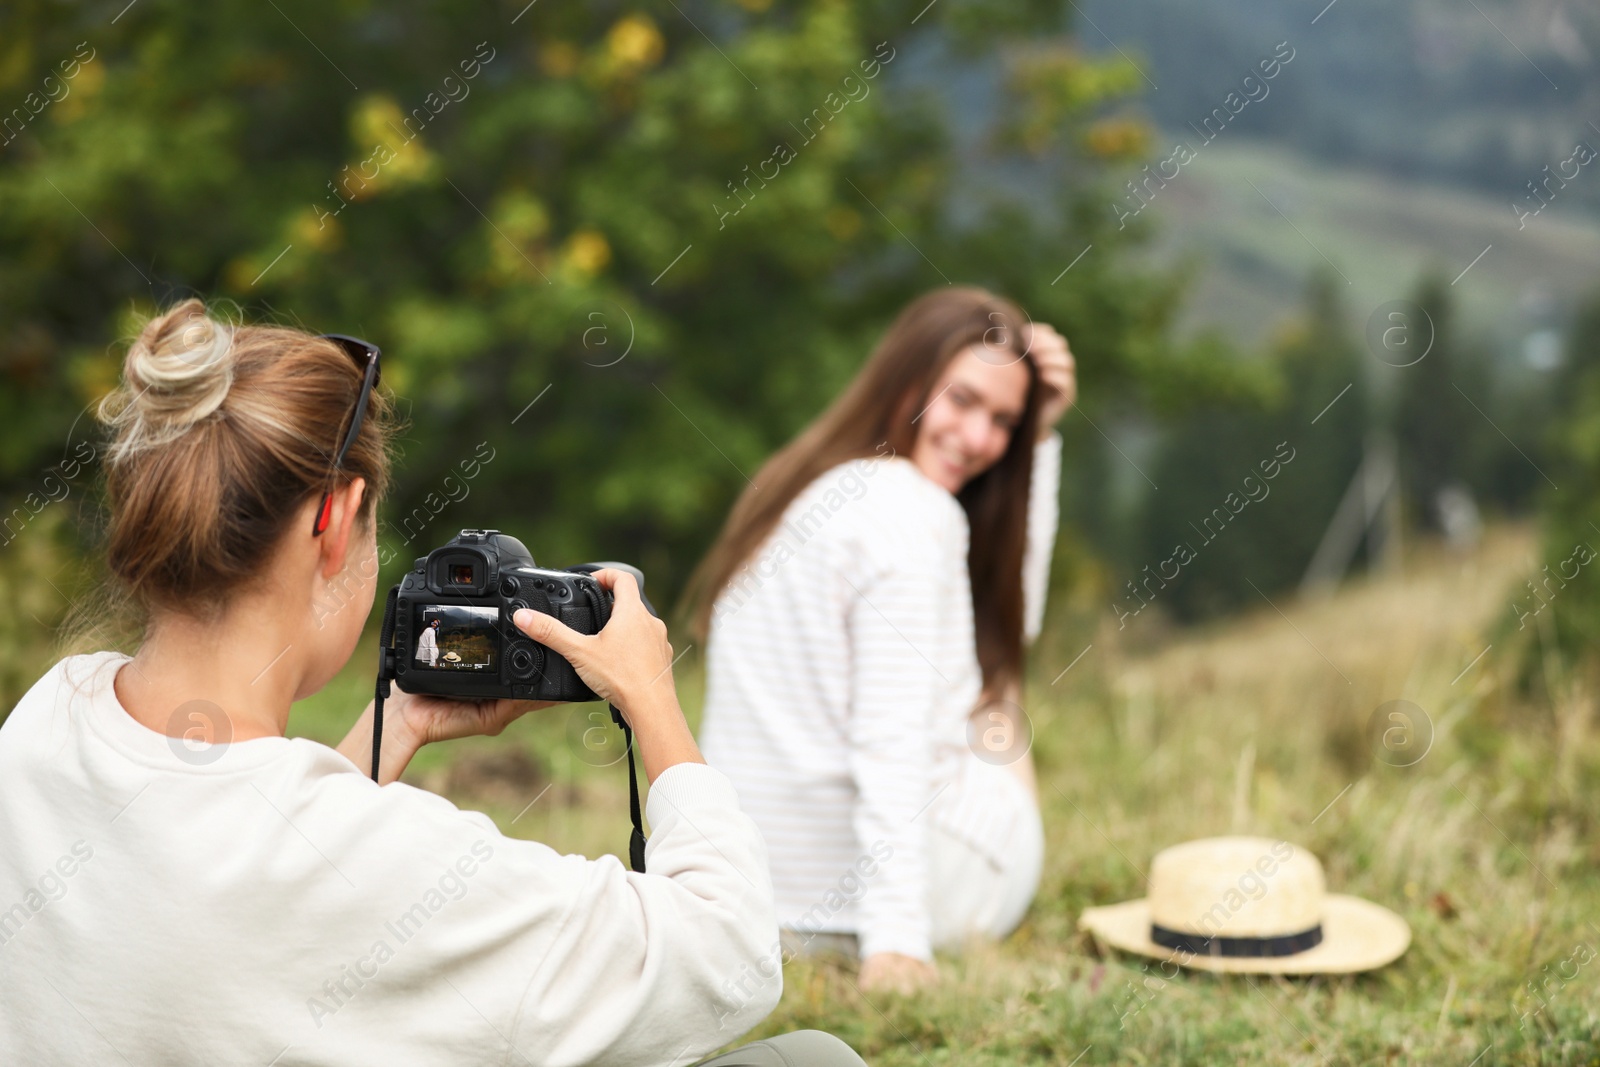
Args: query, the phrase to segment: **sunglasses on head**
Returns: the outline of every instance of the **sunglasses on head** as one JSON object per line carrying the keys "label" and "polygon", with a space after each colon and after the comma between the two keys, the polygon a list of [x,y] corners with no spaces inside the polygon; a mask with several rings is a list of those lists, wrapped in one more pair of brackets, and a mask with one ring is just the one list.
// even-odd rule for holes
{"label": "sunglasses on head", "polygon": [[314,523],[313,536],[318,536],[325,531],[331,518],[333,476],[343,469],[348,454],[359,434],[373,389],[379,380],[380,348],[367,341],[343,334],[322,334],[318,338],[332,341],[354,360],[363,371],[363,382],[351,422],[335,457],[330,475],[330,487],[326,490]]}

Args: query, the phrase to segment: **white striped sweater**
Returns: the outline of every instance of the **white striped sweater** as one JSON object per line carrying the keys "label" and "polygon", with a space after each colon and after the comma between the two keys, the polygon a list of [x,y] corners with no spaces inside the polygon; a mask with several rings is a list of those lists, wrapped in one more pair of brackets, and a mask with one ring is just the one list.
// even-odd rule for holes
{"label": "white striped sweater", "polygon": [[[935,800],[974,755],[967,746],[968,718],[982,690],[967,560],[970,527],[957,499],[900,456],[847,461],[820,476],[792,501],[778,527],[718,598],[713,609],[701,743],[706,759],[728,776],[768,843],[779,919],[791,929],[858,933],[862,957],[888,951],[931,960],[924,834],[932,822],[985,853],[1006,836],[998,812],[944,810]],[[1057,520],[1062,438],[1053,432],[1036,446],[1023,571],[1025,636],[1031,642],[1040,629]]]}

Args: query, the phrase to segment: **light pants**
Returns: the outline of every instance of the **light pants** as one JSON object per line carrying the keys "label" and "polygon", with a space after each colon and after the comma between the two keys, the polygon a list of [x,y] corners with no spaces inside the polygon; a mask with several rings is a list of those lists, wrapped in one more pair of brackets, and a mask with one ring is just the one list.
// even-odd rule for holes
{"label": "light pants", "polygon": [[[982,851],[942,828],[937,820],[931,820],[928,835],[928,901],[935,949],[958,953],[970,938],[1001,940],[1019,925],[1039,887],[1045,842],[1039,810],[1026,785],[1009,769],[971,760],[964,765],[962,777],[948,788],[937,806],[944,811],[971,809],[994,816],[994,823],[1008,828],[993,849]],[[858,954],[855,934],[812,933],[783,929],[781,942],[790,956],[836,951],[852,957]]]}
{"label": "light pants", "polygon": [[1010,812],[1008,831],[996,850],[998,861],[945,831],[935,822],[929,831],[928,899],[932,921],[932,943],[937,950],[956,952],[971,938],[1001,940],[1020,924],[1038,888],[1042,871],[1044,840],[1039,810],[1027,787],[1008,769],[970,760],[961,779],[954,787],[960,793],[951,799],[954,804],[996,806]]}
{"label": "light pants", "polygon": [[866,1067],[865,1062],[842,1040],[820,1031],[806,1030],[781,1035],[751,1044],[702,1062],[696,1067]]}

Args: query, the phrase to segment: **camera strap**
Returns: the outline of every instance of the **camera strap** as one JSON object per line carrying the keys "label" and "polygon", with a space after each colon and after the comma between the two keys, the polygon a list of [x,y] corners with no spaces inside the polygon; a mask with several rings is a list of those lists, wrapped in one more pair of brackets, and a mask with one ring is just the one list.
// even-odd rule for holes
{"label": "camera strap", "polygon": [[[630,865],[635,872],[644,873],[646,840],[642,827],[641,803],[636,770],[632,732],[625,719],[615,705],[608,703],[613,721],[622,730],[628,759],[630,816],[632,827],[629,846]],[[605,627],[611,615],[612,601],[603,588],[592,579],[581,587],[591,606],[596,633]],[[572,568],[576,573],[593,573],[579,568]]]}
{"label": "camera strap", "polygon": [[375,687],[373,727],[371,776],[375,783],[379,780],[379,762],[383,723],[383,704],[389,694],[394,665],[394,654],[392,647],[396,620],[396,606],[398,586],[391,588],[387,596],[379,643],[379,663]]}
{"label": "camera strap", "polygon": [[615,705],[608,705],[614,722],[620,727],[623,733],[628,757],[630,815],[632,826],[629,849],[631,868],[638,873],[645,873],[645,852],[646,838],[642,829],[641,806],[634,755],[632,733],[625,720]]}

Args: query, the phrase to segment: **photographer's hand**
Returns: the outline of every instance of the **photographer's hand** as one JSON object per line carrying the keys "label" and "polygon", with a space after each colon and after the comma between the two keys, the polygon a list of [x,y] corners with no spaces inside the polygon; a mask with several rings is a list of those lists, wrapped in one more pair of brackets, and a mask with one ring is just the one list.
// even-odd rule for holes
{"label": "photographer's hand", "polygon": [[671,670],[673,654],[665,624],[644,607],[633,575],[609,568],[594,572],[593,578],[614,594],[613,614],[598,635],[581,635],[549,615],[526,608],[517,612],[512,621],[528,636],[566,658],[587,685],[621,712],[635,735],[647,778],[652,783],[664,769],[682,762],[704,763],[679,707]]}
{"label": "photographer's hand", "polygon": [[[554,706],[556,702],[513,700],[466,701],[450,698],[414,695],[395,688],[385,702],[384,736],[380,755],[379,784],[386,784],[398,779],[418,749],[427,743],[477,735],[497,736],[511,722],[525,713]],[[370,702],[361,717],[337,748],[363,771],[370,771],[373,707]]]}

